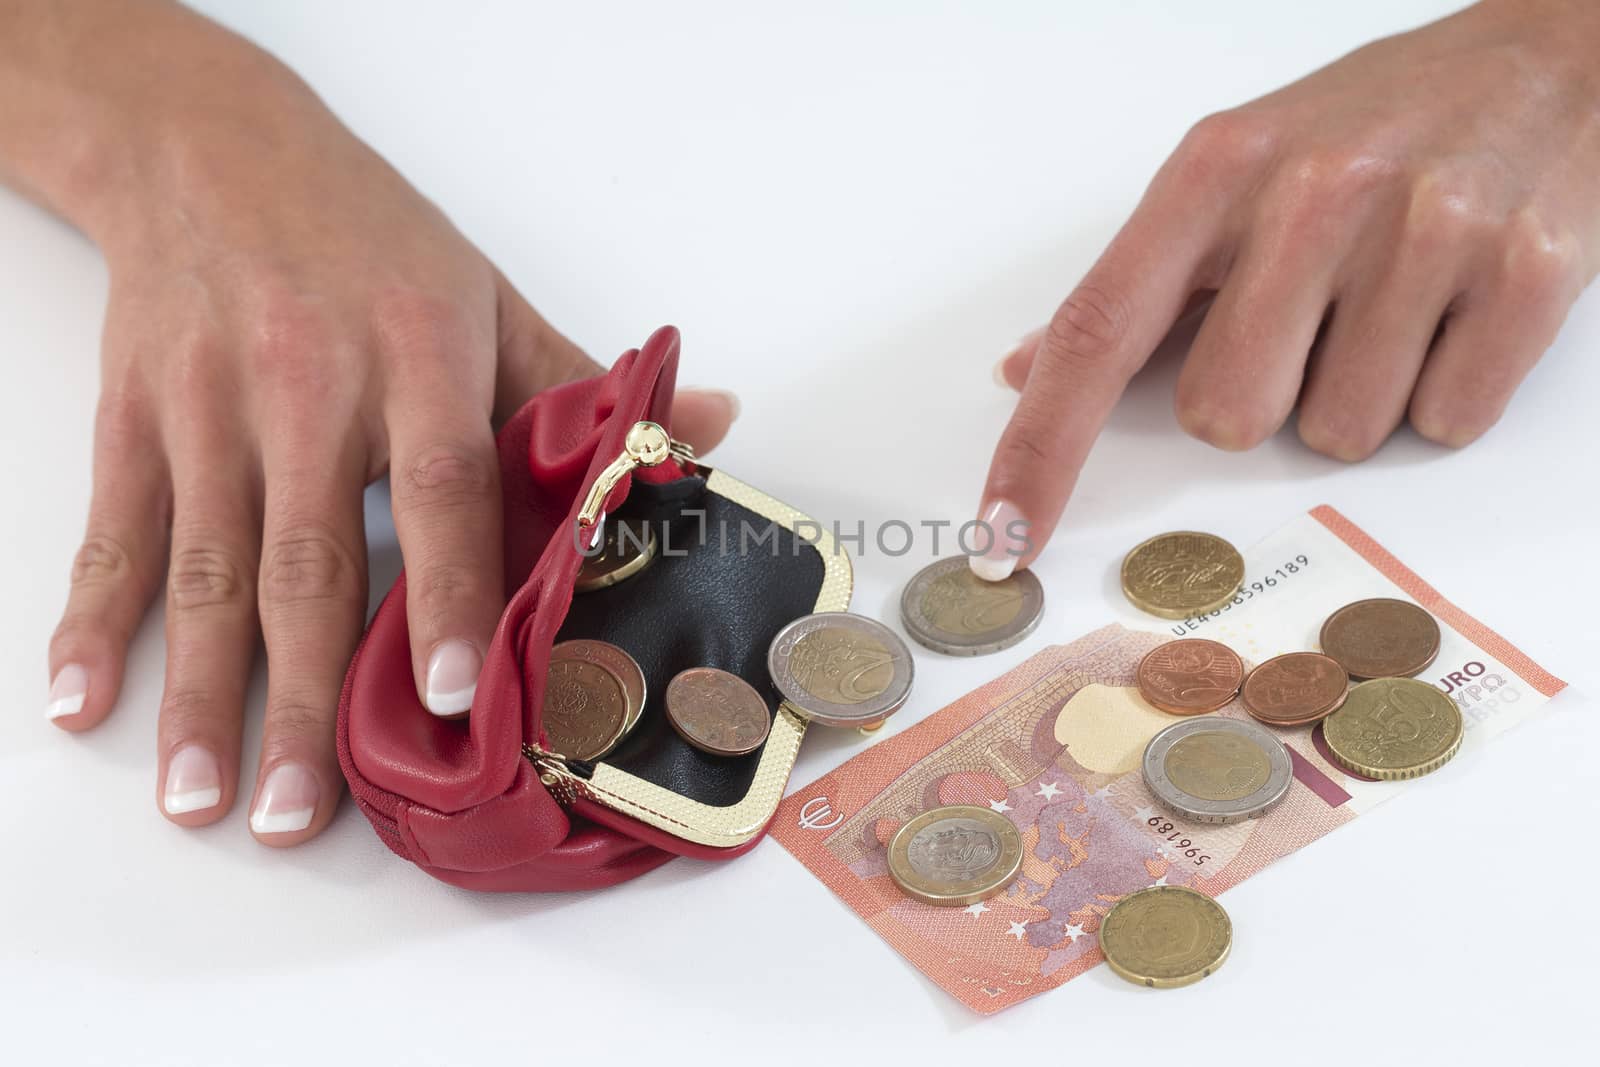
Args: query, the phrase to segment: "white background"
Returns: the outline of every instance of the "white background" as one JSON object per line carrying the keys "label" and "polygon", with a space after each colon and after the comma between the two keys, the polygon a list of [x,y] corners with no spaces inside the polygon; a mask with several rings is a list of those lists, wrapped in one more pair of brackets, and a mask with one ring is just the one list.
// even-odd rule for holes
{"label": "white background", "polygon": [[[918,654],[918,691],[888,729],[902,729],[1047,643],[1069,639],[1119,612],[1113,568],[1130,544],[1165,527],[1209,528],[1246,545],[1308,505],[1334,503],[1459,604],[1575,684],[1536,721],[1224,896],[1238,935],[1229,965],[1198,987],[1160,994],[1126,985],[1103,968],[992,1019],[972,1015],[898,957],[775,843],[727,867],[680,860],[627,886],[589,895],[482,897],[440,885],[389,854],[348,802],[323,838],[285,855],[251,840],[241,803],[219,826],[182,832],[156,811],[153,743],[163,649],[158,615],[138,635],[119,710],[94,734],[75,739],[45,724],[46,649],[85,512],[104,270],[90,245],[32,207],[0,194],[0,465],[6,489],[0,653],[10,696],[0,724],[0,1058],[10,1062],[552,1062],[552,1056],[746,1062],[1103,1062],[1111,1057],[1275,1063],[1370,1059],[1433,1048],[1460,1060],[1573,1059],[1591,1038],[1597,806],[1595,400],[1600,394],[1600,293],[1586,296],[1498,429],[1457,455],[1403,433],[1368,464],[1351,468],[1307,452],[1288,431],[1249,455],[1223,455],[1178,434],[1170,414],[1173,361],[1140,376],[1093,455],[1059,537],[1037,568],[1048,593],[1047,619],[1028,644],[976,662]],[[1051,310],[1096,254],[1190,121],[1291,79],[1372,37],[1414,25],[1450,7],[1434,2],[1033,4],[559,5],[215,0],[203,5],[297,67],[347,121],[443,206],[556,324],[604,361],[669,321],[686,335],[682,380],[737,389],[745,412],[717,459],[727,470],[824,519],[969,518],[1011,397],[990,383],[992,361]],[[926,556],[859,561],[856,609],[894,621],[899,588]],[[807,782],[860,748],[859,736],[810,736],[793,781]],[[395,551],[378,538],[374,595],[394,576]]]}

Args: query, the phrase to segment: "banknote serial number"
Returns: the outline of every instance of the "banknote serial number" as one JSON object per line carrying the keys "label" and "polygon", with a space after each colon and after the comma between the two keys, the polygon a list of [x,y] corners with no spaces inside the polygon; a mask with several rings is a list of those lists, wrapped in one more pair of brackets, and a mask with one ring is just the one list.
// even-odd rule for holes
{"label": "banknote serial number", "polygon": [[1195,616],[1173,625],[1171,629],[1174,634],[1183,636],[1199,628],[1201,624],[1222,616],[1233,608],[1268,593],[1282,585],[1289,579],[1307,569],[1311,561],[1303,552],[1284,562],[1260,577],[1243,584],[1231,601],[1221,607],[1203,615]]}
{"label": "banknote serial number", "polygon": [[1212,857],[1170,822],[1158,816],[1153,816],[1147,819],[1147,824],[1180,855],[1189,860],[1197,867],[1202,866]]}

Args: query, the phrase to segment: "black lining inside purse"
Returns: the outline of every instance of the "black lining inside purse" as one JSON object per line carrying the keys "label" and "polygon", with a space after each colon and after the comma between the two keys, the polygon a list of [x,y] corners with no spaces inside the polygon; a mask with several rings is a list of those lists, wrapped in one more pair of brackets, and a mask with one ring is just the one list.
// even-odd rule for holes
{"label": "black lining inside purse", "polygon": [[729,807],[749,792],[761,751],[740,757],[716,757],[693,748],[674,731],[665,716],[664,695],[668,683],[679,671],[704,665],[737,673],[767,699],[769,714],[775,714],[781,700],[770,681],[765,658],[772,638],[786,623],[813,611],[826,572],[819,549],[771,520],[706,488],[703,478],[690,477],[659,485],[636,481],[617,517],[643,520],[654,526],[659,546],[655,558],[644,570],[610,587],[575,595],[556,640],[587,638],[609,641],[628,652],[640,665],[647,683],[646,707],[637,726],[602,762],[703,804]]}

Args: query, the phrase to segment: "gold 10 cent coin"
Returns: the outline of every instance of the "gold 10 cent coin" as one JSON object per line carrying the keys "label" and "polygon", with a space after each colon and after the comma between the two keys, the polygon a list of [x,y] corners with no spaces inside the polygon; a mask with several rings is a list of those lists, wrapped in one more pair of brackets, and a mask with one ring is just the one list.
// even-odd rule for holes
{"label": "gold 10 cent coin", "polygon": [[1351,689],[1342,706],[1322,722],[1324,739],[1336,762],[1348,769],[1371,778],[1397,780],[1419,777],[1443,766],[1458,752],[1464,736],[1463,716],[1454,701],[1432,685],[1409,678],[1380,678],[1360,683]]}
{"label": "gold 10 cent coin", "polygon": [[892,879],[908,895],[931,905],[963,906],[985,899],[1009,885],[1020,868],[1022,853],[1021,836],[1010,820],[986,807],[953,805],[929,810],[907,822],[895,834],[889,843],[888,866]]}
{"label": "gold 10 cent coin", "polygon": [[1209,975],[1224,963],[1231,949],[1232,929],[1228,914],[1209,896],[1182,886],[1155,886],[1129,894],[1116,904],[1101,923],[1100,946],[1110,969],[1130,982],[1156,988],[1171,988],[1191,984]]}
{"label": "gold 10 cent coin", "polygon": [[604,535],[597,552],[584,558],[575,582],[575,592],[590,592],[614,585],[642,571],[654,560],[657,550],[657,541],[653,529],[646,523],[612,520],[606,523]]}
{"label": "gold 10 cent coin", "polygon": [[1229,542],[1205,532],[1179,531],[1151,537],[1130,551],[1121,565],[1121,584],[1126,597],[1139,609],[1162,618],[1181,619],[1202,615],[1226,605],[1239,591],[1244,579],[1244,562],[1239,552]]}

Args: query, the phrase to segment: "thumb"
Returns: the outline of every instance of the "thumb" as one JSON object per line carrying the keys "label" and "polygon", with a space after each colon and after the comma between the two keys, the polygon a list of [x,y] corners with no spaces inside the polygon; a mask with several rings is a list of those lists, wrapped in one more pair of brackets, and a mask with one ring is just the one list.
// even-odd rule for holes
{"label": "thumb", "polygon": [[497,370],[493,419],[496,427],[508,419],[531,397],[546,388],[603,373],[605,369],[542,318],[496,269],[497,308]]}
{"label": "thumb", "polygon": [[673,405],[672,426],[673,436],[691,445],[698,454],[704,454],[721,442],[739,413],[740,405],[736,395],[728,390],[709,388],[682,388],[677,391]]}

